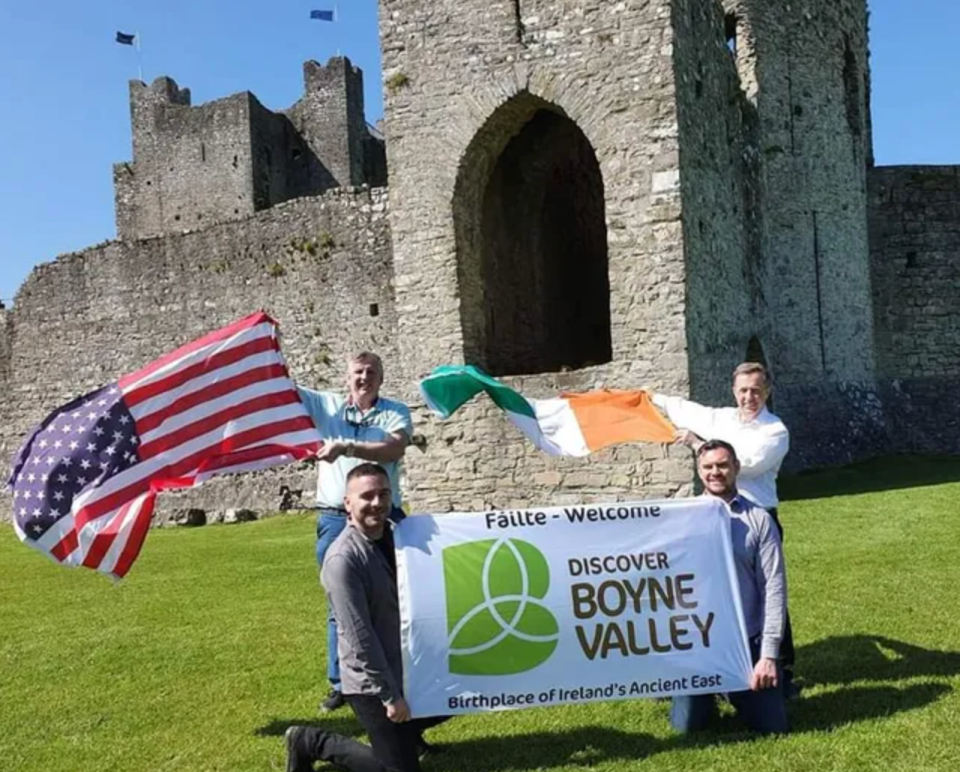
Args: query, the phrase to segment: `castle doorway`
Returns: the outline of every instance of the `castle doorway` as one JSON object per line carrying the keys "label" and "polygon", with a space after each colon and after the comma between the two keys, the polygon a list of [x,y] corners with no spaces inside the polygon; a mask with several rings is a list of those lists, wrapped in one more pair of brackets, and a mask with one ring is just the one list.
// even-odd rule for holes
{"label": "castle doorway", "polygon": [[467,361],[478,364],[494,375],[552,372],[608,362],[611,358],[610,299],[603,179],[594,150],[577,124],[551,104],[523,94],[502,107],[487,122],[470,147],[462,163],[454,209],[456,223],[461,307]]}

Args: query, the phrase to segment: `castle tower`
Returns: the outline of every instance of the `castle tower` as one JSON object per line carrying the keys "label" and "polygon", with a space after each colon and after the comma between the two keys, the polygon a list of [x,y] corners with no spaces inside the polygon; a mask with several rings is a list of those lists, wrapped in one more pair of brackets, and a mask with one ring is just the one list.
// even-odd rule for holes
{"label": "castle tower", "polygon": [[118,233],[121,239],[135,239],[202,228],[215,223],[240,219],[291,198],[317,194],[335,187],[385,183],[382,142],[371,135],[364,122],[362,73],[345,58],[335,57],[325,66],[311,61],[304,64],[305,94],[287,113],[269,111],[249,91],[193,107],[189,91],[178,87],[171,78],[161,77],[148,86],[136,80],[129,83],[133,141],[133,161],[114,165]]}
{"label": "castle tower", "polygon": [[683,256],[680,222],[678,155],[670,0],[639,2],[504,0],[445,3],[441,21],[434,7],[411,0],[381,0],[380,11],[386,104],[385,115],[398,305],[402,309],[400,339],[416,375],[441,362],[469,360],[499,375],[576,371],[593,366],[639,383],[661,375],[672,388],[686,388]]}
{"label": "castle tower", "polygon": [[778,410],[793,429],[796,454],[810,454],[793,462],[807,466],[855,458],[882,430],[881,405],[873,392],[875,374],[872,305],[869,259],[866,174],[872,164],[866,5],[864,0],[807,0],[785,4],[751,0],[725,0],[725,35],[736,64],[744,99],[750,186],[755,190],[758,208],[751,226],[760,291],[755,328],[778,382]]}
{"label": "castle tower", "polygon": [[837,460],[857,452],[841,434],[863,435],[871,421],[873,364],[864,172],[870,155],[867,120],[866,14],[864,0],[808,0],[787,5],[750,0],[627,0],[615,4],[593,0],[473,0],[443,5],[444,14],[413,0],[380,0],[381,37],[384,55],[385,113],[401,348],[415,378],[440,362],[469,361],[500,375],[535,375],[527,383],[577,388],[654,386],[720,405],[729,401],[729,373],[750,352],[763,352],[779,382],[778,406],[788,420],[809,425],[809,410],[836,428],[829,442]]}
{"label": "castle tower", "polygon": [[363,81],[362,71],[344,57],[334,57],[324,66],[314,61],[306,61],[303,68],[304,84],[304,97],[288,112],[296,129],[322,163],[331,183],[327,187],[357,186],[367,182],[364,172],[364,141],[368,135],[364,114]]}
{"label": "castle tower", "polygon": [[757,157],[757,183],[762,197],[761,248],[765,267],[766,339],[781,382],[788,384],[820,379],[837,382],[870,380],[873,376],[873,360],[866,206],[866,168],[872,164],[866,6],[864,0],[808,0],[786,4],[749,0],[725,0],[726,32],[749,107],[755,111],[754,151]]}
{"label": "castle tower", "polygon": [[[468,0],[431,5],[413,0],[380,0],[380,18],[385,90],[385,118],[398,329],[405,380],[412,381],[440,363],[476,363],[534,397],[601,387],[624,388],[652,386],[680,394],[689,390],[685,305],[686,299],[672,1]],[[690,464],[657,448],[623,447],[580,462],[547,458],[503,428],[501,416],[480,414],[463,427],[456,462],[437,474],[429,457],[407,456],[411,495],[421,502],[470,501],[463,487],[471,480],[497,480],[497,485],[477,489],[472,507],[670,495],[690,484]]]}
{"label": "castle tower", "polygon": [[179,88],[171,78],[161,77],[148,86],[138,81],[131,81],[130,89],[133,147],[133,162],[114,165],[118,233],[121,239],[142,238],[203,227],[216,222],[243,217],[255,211],[253,183],[253,151],[250,127],[255,100],[248,91],[196,107],[191,107],[189,90]]}

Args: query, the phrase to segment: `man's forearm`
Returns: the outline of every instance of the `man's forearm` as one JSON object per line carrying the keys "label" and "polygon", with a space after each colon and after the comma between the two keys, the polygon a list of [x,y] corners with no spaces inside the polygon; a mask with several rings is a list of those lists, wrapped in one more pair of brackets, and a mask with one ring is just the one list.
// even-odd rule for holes
{"label": "man's forearm", "polygon": [[656,393],[651,398],[654,405],[663,411],[671,422],[681,429],[688,429],[703,438],[710,438],[713,433],[714,417],[714,409],[710,408],[680,397],[675,397]]}

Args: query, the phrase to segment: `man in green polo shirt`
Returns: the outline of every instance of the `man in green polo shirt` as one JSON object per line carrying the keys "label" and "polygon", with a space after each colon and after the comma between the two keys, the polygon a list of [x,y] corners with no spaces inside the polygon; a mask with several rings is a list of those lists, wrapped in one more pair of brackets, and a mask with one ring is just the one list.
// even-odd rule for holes
{"label": "man in green polo shirt", "polygon": [[[383,382],[383,365],[379,356],[370,352],[362,352],[349,359],[347,373],[347,396],[298,387],[301,398],[325,443],[317,454],[318,474],[316,505],[318,510],[316,556],[321,567],[327,550],[346,525],[345,499],[347,474],[355,467],[366,462],[377,462],[387,471],[394,505],[391,519],[398,520],[404,516],[400,507],[399,466],[413,433],[410,412],[405,404],[380,396],[380,388]],[[337,634],[336,621],[331,610],[328,620],[328,676],[333,690],[320,706],[325,710],[336,710],[345,704],[340,691],[340,674],[337,653]]]}

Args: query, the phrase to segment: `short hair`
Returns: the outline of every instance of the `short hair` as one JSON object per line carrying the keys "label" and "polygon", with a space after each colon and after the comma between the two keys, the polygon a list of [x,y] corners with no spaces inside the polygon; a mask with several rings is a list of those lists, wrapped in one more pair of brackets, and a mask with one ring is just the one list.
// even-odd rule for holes
{"label": "short hair", "polygon": [[772,385],[769,373],[767,369],[762,363],[756,362],[743,362],[734,369],[733,374],[734,382],[739,375],[750,375],[756,373],[760,373],[763,377],[764,383],[768,388]]}
{"label": "short hair", "polygon": [[713,450],[722,449],[726,450],[730,455],[734,462],[739,463],[735,449],[731,444],[723,440],[717,439],[711,439],[702,443],[697,450],[696,455],[698,461],[706,453]]}
{"label": "short hair", "polygon": [[389,485],[390,480],[387,472],[384,467],[377,463],[373,462],[366,462],[358,465],[351,469],[346,478],[347,485],[354,479],[362,477],[377,476],[383,477]]}
{"label": "short hair", "polygon": [[382,360],[378,354],[368,351],[362,351],[350,356],[347,361],[348,366],[356,362],[364,362],[372,364],[382,378],[384,374],[384,370]]}

